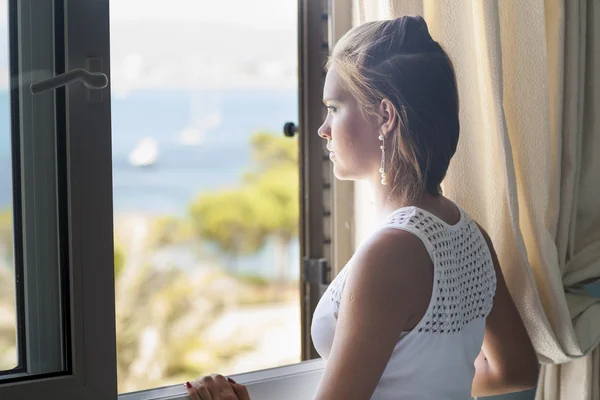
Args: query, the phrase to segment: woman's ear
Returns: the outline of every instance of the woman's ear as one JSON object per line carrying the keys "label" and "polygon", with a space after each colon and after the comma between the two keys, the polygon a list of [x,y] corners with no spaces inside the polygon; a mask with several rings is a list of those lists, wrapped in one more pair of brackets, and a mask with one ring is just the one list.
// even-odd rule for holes
{"label": "woman's ear", "polygon": [[393,132],[394,129],[396,128],[398,117],[396,109],[392,102],[389,99],[385,98],[380,102],[379,108],[379,112],[380,116],[381,126],[380,126],[382,134],[386,137]]}

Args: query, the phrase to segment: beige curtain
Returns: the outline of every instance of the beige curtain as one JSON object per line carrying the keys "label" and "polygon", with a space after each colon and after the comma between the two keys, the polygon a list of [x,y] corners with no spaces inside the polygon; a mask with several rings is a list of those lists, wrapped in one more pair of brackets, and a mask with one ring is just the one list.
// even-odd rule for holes
{"label": "beige curtain", "polygon": [[425,17],[434,38],[444,46],[454,62],[459,86],[461,111],[461,137],[459,147],[444,185],[444,193],[459,202],[488,230],[494,241],[511,292],[520,310],[543,365],[536,400],[600,400],[600,300],[583,291],[583,284],[600,277],[600,105],[600,29],[600,5],[594,0],[354,0],[355,23],[418,14]]}

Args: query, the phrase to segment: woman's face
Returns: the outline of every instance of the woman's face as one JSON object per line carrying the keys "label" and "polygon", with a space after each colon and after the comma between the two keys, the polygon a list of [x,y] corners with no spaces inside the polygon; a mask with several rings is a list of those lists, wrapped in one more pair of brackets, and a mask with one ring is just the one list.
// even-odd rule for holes
{"label": "woman's face", "polygon": [[327,140],[327,147],[330,152],[330,158],[334,165],[334,173],[337,178],[343,180],[355,180],[375,177],[379,175],[381,156],[380,125],[375,117],[364,117],[357,102],[351,94],[344,87],[344,83],[333,67],[327,73],[324,87],[323,100],[328,110],[327,117],[318,131],[319,136]]}

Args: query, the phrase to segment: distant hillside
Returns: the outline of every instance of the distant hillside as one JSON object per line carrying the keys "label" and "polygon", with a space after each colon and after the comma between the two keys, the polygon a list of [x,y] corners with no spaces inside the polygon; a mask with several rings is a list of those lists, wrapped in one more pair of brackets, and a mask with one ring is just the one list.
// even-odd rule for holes
{"label": "distant hillside", "polygon": [[293,29],[282,31],[251,30],[245,27],[216,25],[210,24],[178,23],[162,23],[158,26],[147,22],[128,24],[112,24],[111,29],[111,50],[113,57],[118,59],[127,53],[135,52],[152,61],[158,62],[167,59],[179,60],[192,59],[199,55],[224,61],[257,61],[273,59],[278,60],[295,60],[297,56],[297,32]]}
{"label": "distant hillside", "polygon": [[176,86],[184,86],[217,78],[215,74],[220,73],[234,80],[261,79],[265,69],[275,69],[274,74],[287,81],[294,75],[297,67],[297,33],[292,27],[288,30],[254,30],[234,25],[226,26],[206,23],[200,24],[188,22],[182,23],[163,23],[156,25],[145,21],[125,24],[121,23],[111,26],[111,59],[113,75],[113,82],[120,86],[131,80],[131,58],[134,57],[137,62],[133,69],[136,76],[144,76],[144,82],[151,86],[163,86],[161,82],[165,81]]}
{"label": "distant hillside", "polygon": [[[273,86],[290,85],[294,80],[297,67],[297,33],[295,27],[283,30],[250,29],[246,26],[185,22],[181,23],[163,22],[156,24],[146,21],[129,23],[112,23],[111,28],[111,59],[113,78],[113,88],[127,90],[133,87],[186,87],[197,85],[216,79],[215,73],[220,73],[233,85],[247,85],[250,81],[255,85],[269,84]],[[0,88],[6,88],[8,84],[8,32],[6,26],[0,26]]]}

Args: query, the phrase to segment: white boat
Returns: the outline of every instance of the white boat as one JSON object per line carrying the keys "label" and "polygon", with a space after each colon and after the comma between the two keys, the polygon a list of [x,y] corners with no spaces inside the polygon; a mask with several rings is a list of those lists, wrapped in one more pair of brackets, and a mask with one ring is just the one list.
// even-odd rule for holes
{"label": "white boat", "polygon": [[178,142],[183,145],[188,146],[194,146],[201,145],[204,141],[205,137],[204,135],[204,131],[198,128],[192,127],[187,127],[182,130],[179,134],[178,138]]}
{"label": "white boat", "polygon": [[222,123],[222,115],[220,110],[214,112],[206,114],[202,119],[204,125],[207,130],[212,130],[216,129],[220,127]]}
{"label": "white boat", "polygon": [[203,94],[197,93],[191,96],[190,105],[190,121],[189,125],[180,131],[178,135],[178,143],[185,146],[198,146],[204,143],[207,133],[220,127],[223,121],[221,107],[219,97],[213,94]]}
{"label": "white boat", "polygon": [[128,158],[131,165],[137,167],[143,167],[150,166],[156,163],[158,158],[159,150],[158,142],[154,138],[150,137],[145,137],[140,140],[135,147],[130,153]]}

